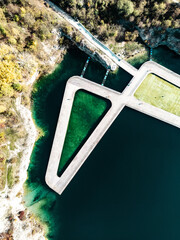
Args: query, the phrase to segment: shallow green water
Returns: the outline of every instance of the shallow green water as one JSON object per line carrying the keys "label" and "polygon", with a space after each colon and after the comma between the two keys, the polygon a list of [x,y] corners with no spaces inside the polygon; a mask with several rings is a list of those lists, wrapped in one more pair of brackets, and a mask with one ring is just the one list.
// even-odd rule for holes
{"label": "shallow green water", "polygon": [[[176,128],[128,108],[124,109],[92,153],[65,191],[61,197],[46,186],[44,178],[52,143],[60,107],[66,82],[69,77],[80,74],[87,57],[78,50],[71,50],[53,74],[37,83],[38,92],[34,93],[33,115],[38,125],[44,128],[47,132],[46,136],[37,141],[31,157],[31,161],[28,172],[29,178],[27,182],[29,190],[25,198],[26,203],[32,211],[36,213],[43,221],[48,223],[50,231],[48,237],[54,240],[143,240],[174,240],[180,238],[180,158],[180,130]],[[166,49],[160,48],[154,51],[154,59],[180,74],[179,57]],[[106,71],[98,64],[91,62],[85,77],[100,83]],[[112,80],[114,76],[110,75],[108,81],[119,89],[125,84],[119,85],[120,80],[128,82],[127,78]]]}
{"label": "shallow green water", "polygon": [[82,146],[82,145],[98,124],[102,118],[105,112],[107,112],[109,104],[106,100],[95,95],[89,93],[85,91],[81,90],[77,91],[75,95],[71,113],[68,125],[67,133],[66,135],[62,153],[59,165],[58,171],[58,175],[60,175],[63,169],[69,164],[72,159],[77,153],[77,152]]}

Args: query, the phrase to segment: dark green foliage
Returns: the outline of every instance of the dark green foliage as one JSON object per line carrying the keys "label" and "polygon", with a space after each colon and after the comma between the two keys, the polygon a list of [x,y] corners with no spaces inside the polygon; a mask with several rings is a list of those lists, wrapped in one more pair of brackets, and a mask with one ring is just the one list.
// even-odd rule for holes
{"label": "dark green foliage", "polygon": [[5,28],[0,25],[0,32],[5,38],[7,34]]}
{"label": "dark green foliage", "polygon": [[[145,0],[140,1],[138,0],[112,0],[108,1],[102,0],[70,0],[53,0],[57,4],[72,16],[77,18],[91,31],[99,36],[102,40],[106,40],[109,36],[109,29],[103,29],[104,24],[111,26],[113,24],[118,28],[120,24],[124,26],[128,31],[133,31],[137,26],[145,28],[156,27],[160,27],[166,29],[171,27],[174,28],[179,28],[179,18],[180,10],[177,3],[169,1],[158,0],[158,1],[153,0],[149,1]],[[121,40],[123,40],[122,37],[125,34],[121,34]],[[130,41],[134,41],[131,37]]]}

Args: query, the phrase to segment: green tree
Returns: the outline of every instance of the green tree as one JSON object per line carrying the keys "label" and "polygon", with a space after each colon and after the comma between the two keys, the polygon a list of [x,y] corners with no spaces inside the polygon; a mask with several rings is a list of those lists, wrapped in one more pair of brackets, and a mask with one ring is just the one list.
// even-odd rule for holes
{"label": "green tree", "polygon": [[117,9],[120,15],[121,14],[125,14],[123,15],[128,16],[133,13],[134,9],[134,5],[133,2],[132,2],[129,0],[118,0],[117,3]]}
{"label": "green tree", "polygon": [[0,34],[2,34],[5,38],[7,35],[7,33],[5,29],[1,24],[0,26]]}
{"label": "green tree", "polygon": [[23,91],[22,90],[22,85],[21,85],[18,83],[13,83],[12,85],[13,89],[19,92]]}
{"label": "green tree", "polygon": [[172,21],[170,20],[165,20],[165,22],[164,23],[166,28],[167,28],[171,27],[172,23]]}
{"label": "green tree", "polygon": [[73,8],[74,7],[76,7],[77,2],[75,1],[77,0],[69,0],[68,2],[69,6]]}
{"label": "green tree", "polygon": [[4,142],[5,138],[5,133],[4,132],[0,132],[0,143]]}
{"label": "green tree", "polygon": [[65,23],[62,27],[62,30],[65,34],[70,35],[72,32],[72,27],[69,25],[65,25]]}

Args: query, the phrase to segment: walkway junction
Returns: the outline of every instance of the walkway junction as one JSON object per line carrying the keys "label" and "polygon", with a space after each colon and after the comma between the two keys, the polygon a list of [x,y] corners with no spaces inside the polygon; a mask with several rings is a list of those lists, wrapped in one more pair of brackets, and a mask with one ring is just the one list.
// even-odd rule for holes
{"label": "walkway junction", "polygon": [[[79,169],[113,122],[125,106],[127,106],[138,111],[180,128],[180,117],[151,105],[138,100],[133,96],[136,90],[149,73],[153,73],[175,85],[180,88],[180,76],[177,74],[152,61],[150,61],[143,64],[122,93],[113,90],[96,83],[90,81],[81,77],[73,77],[68,80],[65,91],[60,113],[53,144],[46,173],[46,182],[49,186],[51,188],[59,194],[61,194]],[[62,152],[67,130],[70,116],[75,94],[79,89],[82,89],[107,99],[111,101],[111,107],[79,151],[60,177],[57,176],[58,168]]]}

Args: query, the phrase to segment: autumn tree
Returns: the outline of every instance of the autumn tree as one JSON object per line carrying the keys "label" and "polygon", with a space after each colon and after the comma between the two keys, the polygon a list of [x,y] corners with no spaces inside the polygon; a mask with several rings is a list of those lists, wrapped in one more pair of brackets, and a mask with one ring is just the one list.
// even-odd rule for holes
{"label": "autumn tree", "polygon": [[19,66],[18,64],[11,60],[4,60],[0,61],[0,96],[9,96],[9,97],[13,96],[14,93],[13,84],[22,78]]}
{"label": "autumn tree", "polygon": [[117,3],[117,9],[119,13],[119,14],[123,15],[122,14],[126,16],[128,16],[133,13],[134,9],[134,5],[133,2],[132,2],[129,0],[118,0]]}

